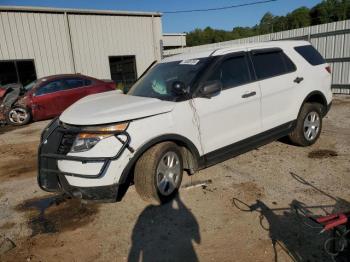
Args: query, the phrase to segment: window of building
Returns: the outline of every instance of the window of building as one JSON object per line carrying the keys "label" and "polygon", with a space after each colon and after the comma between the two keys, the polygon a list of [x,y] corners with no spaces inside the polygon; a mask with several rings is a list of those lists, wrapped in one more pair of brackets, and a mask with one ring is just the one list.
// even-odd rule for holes
{"label": "window of building", "polygon": [[317,66],[315,65],[320,65],[325,63],[325,61],[321,54],[311,45],[305,45],[307,46],[303,46],[295,47],[295,50],[306,60],[312,65]]}
{"label": "window of building", "polygon": [[289,73],[296,70],[294,63],[284,54],[282,50],[268,51],[264,52],[264,50],[258,51],[259,52],[254,52],[252,57],[253,63],[258,80]]}
{"label": "window of building", "polygon": [[132,85],[136,82],[137,78],[136,64],[136,60],[135,56],[111,56],[110,58],[109,56],[109,61],[111,74],[111,78],[116,82],[118,88],[119,88],[125,91],[129,90]]}
{"label": "window of building", "polygon": [[245,54],[241,56],[233,57],[223,61],[221,65],[216,69],[214,73],[208,80],[221,80],[224,89],[237,86],[242,85],[251,81],[251,77],[247,62]]}
{"label": "window of building", "polygon": [[33,60],[13,60],[9,61],[0,61],[0,85],[3,85],[15,83],[19,83],[23,85],[24,86],[37,79],[37,77],[34,62]]}

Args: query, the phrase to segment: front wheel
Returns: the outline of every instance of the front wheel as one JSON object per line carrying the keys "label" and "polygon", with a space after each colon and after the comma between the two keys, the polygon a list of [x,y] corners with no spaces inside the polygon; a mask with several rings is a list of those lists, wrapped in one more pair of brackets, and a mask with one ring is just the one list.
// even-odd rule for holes
{"label": "front wheel", "polygon": [[13,107],[7,111],[6,116],[6,120],[7,124],[12,125],[19,126],[24,125],[30,122],[31,116],[31,115],[28,109],[24,107],[19,106],[15,106]]}
{"label": "front wheel", "polygon": [[154,146],[144,153],[137,162],[135,168],[134,177],[135,187],[137,192],[141,197],[145,201],[157,204],[161,204],[170,201],[176,194],[181,184],[183,172],[183,161],[181,153],[177,145],[171,142],[164,142]]}
{"label": "front wheel", "polygon": [[290,140],[295,144],[301,146],[309,146],[315,143],[319,137],[322,129],[322,114],[321,105],[314,103],[305,103],[302,108],[298,118],[297,123],[295,128],[289,135]]}

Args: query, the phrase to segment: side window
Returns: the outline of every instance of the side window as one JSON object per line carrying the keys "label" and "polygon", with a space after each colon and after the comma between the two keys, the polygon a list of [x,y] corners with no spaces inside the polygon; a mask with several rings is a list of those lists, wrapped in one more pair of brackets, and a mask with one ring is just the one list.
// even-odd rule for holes
{"label": "side window", "polygon": [[251,81],[251,77],[246,57],[245,54],[241,56],[233,57],[223,61],[221,65],[215,70],[213,74],[208,80],[219,80],[223,83],[223,88],[225,89],[237,86],[242,85]]}
{"label": "side window", "polygon": [[38,88],[38,89],[35,93],[36,96],[52,93],[59,91],[61,91],[65,89],[65,87],[64,83],[60,80],[56,80],[45,84]]}
{"label": "side window", "polygon": [[303,46],[295,47],[295,50],[306,60],[312,65],[316,66],[317,65],[325,64],[325,61],[321,54],[311,45],[305,45],[307,46]]}
{"label": "side window", "polygon": [[273,51],[265,52],[263,50],[255,53],[253,51],[252,59],[256,74],[259,79],[263,79],[288,73],[292,72],[296,70],[296,68],[292,61],[284,54],[282,50]]}
{"label": "side window", "polygon": [[67,87],[67,89],[71,89],[81,87],[85,85],[85,79],[77,78],[69,78],[65,79],[65,80]]}
{"label": "side window", "polygon": [[90,86],[92,83],[92,81],[88,79],[84,79],[84,85],[86,86]]}

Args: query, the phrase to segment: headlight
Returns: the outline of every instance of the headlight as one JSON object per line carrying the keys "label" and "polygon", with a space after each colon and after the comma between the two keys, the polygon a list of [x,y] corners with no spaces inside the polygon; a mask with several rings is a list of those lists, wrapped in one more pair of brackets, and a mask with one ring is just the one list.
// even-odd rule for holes
{"label": "headlight", "polygon": [[112,136],[117,132],[121,132],[126,130],[128,126],[128,123],[120,123],[120,124],[104,126],[97,126],[87,127],[83,128],[81,133],[78,134],[74,142],[70,151],[74,153],[87,151],[94,147],[98,142],[104,139]]}

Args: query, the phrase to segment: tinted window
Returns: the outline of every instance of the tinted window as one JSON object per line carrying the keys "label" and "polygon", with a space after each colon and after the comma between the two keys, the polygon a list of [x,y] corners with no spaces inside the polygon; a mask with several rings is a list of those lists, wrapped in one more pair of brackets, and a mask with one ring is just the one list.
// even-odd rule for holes
{"label": "tinted window", "polygon": [[324,64],[325,62],[325,61],[321,55],[313,46],[309,45],[305,46],[303,46],[295,47],[295,50],[306,60],[312,65],[316,66],[317,65]]}
{"label": "tinted window", "polygon": [[40,87],[39,88],[35,93],[37,95],[42,95],[51,93],[64,90],[65,88],[65,86],[61,80],[57,80],[50,82]]}
{"label": "tinted window", "polygon": [[247,61],[245,56],[240,56],[236,57],[233,57],[226,60],[217,68],[213,74],[208,80],[221,80],[224,89],[244,84],[250,82],[251,80],[250,72],[249,71]]}
{"label": "tinted window", "polygon": [[88,79],[84,79],[84,83],[87,87],[88,86],[92,84],[92,81]]}
{"label": "tinted window", "polygon": [[260,51],[253,54],[252,58],[254,66],[258,79],[262,79],[271,77],[284,74],[295,71],[295,66],[291,60],[283,53],[284,52],[280,50],[278,51],[266,52]]}
{"label": "tinted window", "polygon": [[76,88],[81,87],[85,85],[85,80],[80,78],[68,78],[70,79],[65,79],[66,84],[68,89]]}

